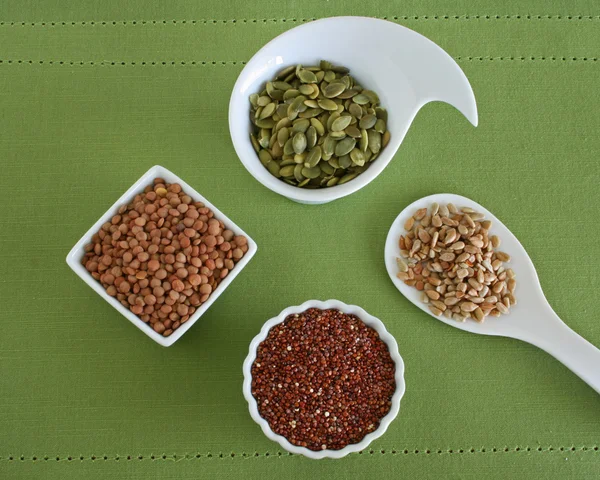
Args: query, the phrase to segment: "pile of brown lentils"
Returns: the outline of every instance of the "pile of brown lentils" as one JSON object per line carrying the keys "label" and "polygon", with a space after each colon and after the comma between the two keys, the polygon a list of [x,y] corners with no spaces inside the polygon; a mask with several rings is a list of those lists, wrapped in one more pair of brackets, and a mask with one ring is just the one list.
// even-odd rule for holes
{"label": "pile of brown lentils", "polygon": [[86,246],[82,263],[92,276],[102,284],[108,294],[118,299],[120,303],[150,325],[157,333],[168,336],[188,320],[198,307],[205,302],[221,281],[248,250],[247,239],[243,236],[235,236],[202,202],[196,202],[184,192],[179,184],[168,184],[161,178],[156,178],[151,186],[146,187],[132,202],[119,208],[118,213],[92,237],[92,242]]}
{"label": "pile of brown lentils", "polygon": [[270,330],[265,340],[258,346],[256,358],[252,366],[252,393],[257,402],[260,415],[268,422],[273,432],[283,436],[292,444],[314,450],[338,450],[361,441],[365,435],[377,429],[381,419],[389,412],[395,388],[395,364],[386,345],[375,331],[353,315],[348,315],[336,310],[323,310],[312,308],[302,313],[291,315]]}

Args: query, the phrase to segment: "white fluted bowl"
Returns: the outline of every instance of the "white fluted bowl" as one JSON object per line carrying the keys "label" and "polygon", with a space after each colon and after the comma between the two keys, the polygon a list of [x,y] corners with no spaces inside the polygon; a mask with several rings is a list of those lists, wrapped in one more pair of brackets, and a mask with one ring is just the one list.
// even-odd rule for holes
{"label": "white fluted bowl", "polygon": [[[286,308],[277,316],[267,321],[263,326],[259,334],[251,341],[248,354],[243,365],[243,393],[248,403],[250,413],[254,421],[259,424],[264,434],[270,439],[278,443],[283,448],[291,453],[300,454],[312,459],[333,458],[341,458],[351,453],[363,450],[374,440],[382,436],[399,412],[401,400],[405,392],[404,363],[398,351],[398,346],[396,341],[380,320],[367,313],[364,309],[354,305],[349,305],[337,300],[320,301],[316,300],[309,300],[300,305]],[[256,400],[252,393],[252,377],[251,368],[256,358],[257,348],[266,338],[271,328],[285,320],[289,315],[303,312],[310,308],[325,309],[336,309],[344,313],[356,315],[359,319],[377,332],[382,340],[387,346],[391,357],[395,364],[395,375],[396,389],[392,397],[390,411],[381,420],[378,428],[364,437],[361,441],[338,450],[328,450],[314,451],[304,447],[300,447],[292,444],[284,437],[273,432],[268,423],[259,413]]]}

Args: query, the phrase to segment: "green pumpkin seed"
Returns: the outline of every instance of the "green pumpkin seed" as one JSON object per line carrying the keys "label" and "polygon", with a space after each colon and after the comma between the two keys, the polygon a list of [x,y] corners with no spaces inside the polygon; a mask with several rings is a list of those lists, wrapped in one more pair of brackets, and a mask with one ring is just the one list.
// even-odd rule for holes
{"label": "green pumpkin seed", "polygon": [[338,112],[335,112],[331,113],[328,119],[326,124],[327,126],[327,130],[330,131],[331,131],[333,122],[340,117],[340,113]]}
{"label": "green pumpkin seed", "polygon": [[366,115],[360,119],[360,123],[359,124],[361,129],[367,129],[367,130],[371,128],[376,124],[377,120],[376,116],[371,114]]}
{"label": "green pumpkin seed", "polygon": [[316,100],[308,99],[309,100],[305,100],[304,103],[307,107],[312,108],[319,108],[319,105],[317,101]]}
{"label": "green pumpkin seed", "polygon": [[275,177],[280,178],[280,168],[277,162],[273,161],[272,161],[265,165],[266,166],[270,173],[275,176]]}
{"label": "green pumpkin seed", "polygon": [[387,131],[383,134],[382,139],[382,148],[385,148],[389,142],[391,137],[391,135],[389,131]]}
{"label": "green pumpkin seed", "polygon": [[276,110],[277,115],[282,119],[287,118],[288,107],[290,107],[286,104],[285,103],[278,105],[278,106]]}
{"label": "green pumpkin seed", "polygon": [[333,121],[331,125],[331,131],[341,131],[343,130],[350,125],[351,121],[353,117],[352,117],[348,115],[346,116],[341,116]]}
{"label": "green pumpkin seed", "polygon": [[297,71],[296,75],[302,83],[309,84],[315,83],[317,82],[317,78],[315,74],[311,71],[306,69],[302,69],[298,71]]}
{"label": "green pumpkin seed", "polygon": [[370,162],[371,161],[373,156],[372,152],[368,149],[363,153],[366,162]]}
{"label": "green pumpkin seed", "polygon": [[360,93],[360,89],[356,88],[352,88],[345,91],[337,96],[337,98],[343,99],[347,99],[352,98],[358,94]]}
{"label": "green pumpkin seed", "polygon": [[291,138],[289,139],[288,139],[283,148],[284,155],[292,155],[294,154],[294,150],[292,140],[292,138]]}
{"label": "green pumpkin seed", "polygon": [[287,90],[286,90],[283,95],[283,100],[286,101],[292,99],[296,97],[300,94],[300,91],[296,89],[291,88]]}
{"label": "green pumpkin seed", "polygon": [[276,136],[274,134],[272,138],[273,140],[274,138],[274,143],[271,147],[271,153],[274,158],[281,158],[283,154],[283,149],[276,140]]}
{"label": "green pumpkin seed", "polygon": [[255,125],[260,128],[265,128],[270,129],[274,127],[275,125],[275,121],[271,118],[266,118],[264,119],[259,119],[255,121]]}
{"label": "green pumpkin seed", "polygon": [[280,176],[285,177],[289,177],[293,176],[295,167],[297,165],[293,164],[295,165],[291,165],[283,166],[279,171]]}
{"label": "green pumpkin seed", "polygon": [[293,158],[293,161],[297,164],[301,164],[305,163],[307,157],[307,153],[306,151],[300,154],[295,154]]}
{"label": "green pumpkin seed", "polygon": [[308,179],[312,179],[317,178],[320,176],[321,170],[319,167],[303,167],[301,172],[303,176],[307,178]]}
{"label": "green pumpkin seed", "polygon": [[311,118],[310,120],[310,124],[314,127],[318,136],[322,137],[324,134],[325,130],[323,124],[316,118]]}
{"label": "green pumpkin seed", "polygon": [[338,141],[345,138],[347,135],[345,131],[341,131],[337,132],[330,132],[329,136],[335,140]]}
{"label": "green pumpkin seed", "polygon": [[304,133],[300,132],[296,133],[292,139],[293,149],[296,154],[299,154],[305,151],[307,145],[307,141],[306,137]]}
{"label": "green pumpkin seed", "polygon": [[313,90],[311,85],[303,84],[298,87],[299,92],[304,95],[309,95],[313,93]]}
{"label": "green pumpkin seed", "polygon": [[359,149],[355,148],[350,152],[350,157],[352,161],[355,165],[362,166],[365,164],[365,157],[363,153]]}
{"label": "green pumpkin seed", "polygon": [[344,84],[340,82],[335,82],[337,83],[331,83],[325,87],[323,93],[326,98],[333,98],[338,96],[347,88]]}
{"label": "green pumpkin seed", "polygon": [[249,96],[249,100],[252,106],[255,108],[258,106],[258,102],[259,96],[257,93],[254,93]]}
{"label": "green pumpkin seed", "polygon": [[388,118],[387,110],[384,108],[380,107],[376,107],[375,110],[375,111],[377,118],[384,120],[387,124],[387,116]]}
{"label": "green pumpkin seed", "polygon": [[266,165],[273,160],[273,159],[269,151],[265,150],[260,150],[258,155],[260,160],[263,165]]}
{"label": "green pumpkin seed", "polygon": [[315,167],[320,161],[322,156],[322,152],[321,147],[317,146],[313,147],[315,148],[312,148],[306,158],[305,166],[308,167]]}
{"label": "green pumpkin seed", "polygon": [[319,166],[323,172],[327,175],[332,175],[335,171],[335,170],[328,162],[324,161],[319,163]]}
{"label": "green pumpkin seed", "polygon": [[290,126],[292,122],[288,119],[290,118],[285,117],[278,121],[276,125],[275,126],[275,132],[277,132],[283,128],[286,128]]}
{"label": "green pumpkin seed", "polygon": [[283,181],[288,184],[293,186],[297,186],[296,181],[291,179],[292,178],[284,178]]}
{"label": "green pumpkin seed", "polygon": [[320,69],[324,71],[326,71],[331,70],[333,66],[330,62],[325,60],[321,60],[319,66]]}
{"label": "green pumpkin seed", "polygon": [[277,79],[281,79],[286,77],[291,73],[295,72],[296,66],[292,65],[285,68],[278,72],[275,78]]}
{"label": "green pumpkin seed", "polygon": [[253,147],[256,152],[259,153],[260,149],[260,144],[259,144],[257,139],[254,134],[250,134],[250,139]]}
{"label": "green pumpkin seed", "polygon": [[[337,143],[335,149],[335,156],[341,157],[350,153],[355,146],[356,142],[355,138],[350,137],[346,137]],[[342,167],[345,168],[347,167]]]}
{"label": "green pumpkin seed", "polygon": [[321,114],[323,110],[320,108],[310,108],[305,111],[300,113],[299,112],[299,117],[302,118],[312,118],[317,116]]}
{"label": "green pumpkin seed", "polygon": [[259,96],[257,102],[258,106],[263,107],[267,106],[273,100],[268,96]]}
{"label": "green pumpkin seed", "polygon": [[352,161],[349,155],[345,154],[347,155],[340,156],[338,159],[339,166],[343,169],[347,169],[352,165]]}
{"label": "green pumpkin seed", "polygon": [[303,187],[308,184],[310,180],[309,178],[305,178],[303,181],[298,184],[298,187]]}
{"label": "green pumpkin seed", "polygon": [[257,119],[259,118],[260,114],[261,114],[264,107],[258,107],[254,113],[254,118]]}
{"label": "green pumpkin seed", "polygon": [[330,71],[326,71],[324,74],[323,80],[329,83],[335,79],[335,72]]}
{"label": "green pumpkin seed", "polygon": [[380,133],[373,130],[368,130],[368,146],[372,153],[376,154],[380,151],[381,147],[381,142],[382,138]]}
{"label": "green pumpkin seed", "polygon": [[309,127],[311,122],[307,119],[298,119],[293,122],[292,131],[296,133],[299,132],[305,133]]}
{"label": "green pumpkin seed", "polygon": [[302,110],[301,109],[303,105],[303,103],[306,99],[306,97],[302,95],[298,95],[293,101],[288,109],[288,115],[290,110],[298,112]]}
{"label": "green pumpkin seed", "polygon": [[370,103],[374,105],[379,104],[380,100],[378,96],[374,91],[370,90],[364,90],[360,93],[367,96],[369,100]]}
{"label": "green pumpkin seed", "polygon": [[349,173],[340,178],[340,179],[338,182],[339,185],[346,183],[351,180],[353,180],[359,174],[357,173]]}
{"label": "green pumpkin seed", "polygon": [[318,100],[318,106],[324,110],[327,110],[332,111],[337,110],[338,106],[338,104],[334,101],[330,99],[324,98],[326,99],[322,99]]}
{"label": "green pumpkin seed", "polygon": [[324,157],[327,156],[331,157],[333,154],[335,150],[336,142],[332,137],[328,135],[325,139],[325,140],[322,147]]}
{"label": "green pumpkin seed", "polygon": [[316,145],[317,141],[317,134],[316,129],[312,126],[311,126],[307,129],[306,133],[307,143],[307,148],[311,149]]}
{"label": "green pumpkin seed", "polygon": [[341,83],[343,83],[347,89],[351,88],[352,84],[351,80],[349,76],[344,76],[340,78]]}
{"label": "green pumpkin seed", "polygon": [[[347,108],[350,114],[360,120],[363,114],[362,108],[358,105],[359,104],[354,103],[350,103]],[[350,98],[346,101],[351,102]]]}
{"label": "green pumpkin seed", "polygon": [[315,74],[315,75],[317,79],[317,83],[322,81],[324,77],[325,72],[321,71],[317,71]]}
{"label": "green pumpkin seed", "polygon": [[289,132],[288,128],[284,128],[280,129],[277,135],[277,140],[280,146],[283,147],[288,140],[289,138]]}
{"label": "green pumpkin seed", "polygon": [[295,165],[293,174],[294,174],[295,179],[299,182],[300,182],[305,179],[301,172],[304,167],[303,168],[303,164],[298,164],[296,165]]}
{"label": "green pumpkin seed", "polygon": [[352,101],[360,105],[365,105],[369,103],[369,98],[365,95],[361,93],[362,94],[358,94],[353,97],[352,96]]}
{"label": "green pumpkin seed", "polygon": [[339,169],[340,167],[337,157],[333,157],[329,160],[328,161],[329,165],[335,169]]}
{"label": "green pumpkin seed", "polygon": [[331,187],[334,186],[339,183],[339,177],[332,177],[331,180],[330,178],[326,184],[327,187]]}
{"label": "green pumpkin seed", "polygon": [[276,81],[272,83],[274,87],[279,90],[285,91],[293,87],[288,83],[283,81]]}
{"label": "green pumpkin seed", "polygon": [[278,101],[282,101],[283,99],[283,91],[275,89],[270,92],[269,95],[272,99]]}
{"label": "green pumpkin seed", "polygon": [[292,165],[296,165],[294,158],[292,158],[286,157],[286,159],[282,159],[280,163],[280,167],[282,167]]}
{"label": "green pumpkin seed", "polygon": [[299,111],[294,109],[290,104],[288,108],[287,111],[287,118],[293,121],[294,120],[298,117],[299,113]]}
{"label": "green pumpkin seed", "polygon": [[273,148],[273,146],[277,143],[277,139],[275,134],[271,134],[271,130],[264,130],[268,133],[266,133],[267,137],[269,140],[269,148]]}
{"label": "green pumpkin seed", "polygon": [[[268,136],[262,136],[260,137],[259,138],[259,143],[261,147],[266,149],[271,147],[270,142],[270,137]],[[262,133],[265,130],[261,130]]]}
{"label": "green pumpkin seed", "polygon": [[378,119],[375,124],[374,128],[378,133],[383,134],[385,133],[386,129],[385,121],[382,119]]}
{"label": "green pumpkin seed", "polygon": [[360,145],[359,149],[365,153],[368,147],[368,134],[367,130],[363,129],[361,131]]}
{"label": "green pumpkin seed", "polygon": [[351,125],[344,130],[347,135],[352,137],[355,138],[360,138],[361,136],[361,132],[356,126],[352,125]]}

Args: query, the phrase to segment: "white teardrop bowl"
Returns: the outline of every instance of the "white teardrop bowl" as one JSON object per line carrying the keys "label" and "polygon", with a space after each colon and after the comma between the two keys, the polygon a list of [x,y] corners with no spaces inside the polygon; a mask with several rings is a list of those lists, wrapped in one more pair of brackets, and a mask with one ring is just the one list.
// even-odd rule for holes
{"label": "white teardrop bowl", "polygon": [[[348,195],[367,185],[381,173],[396,153],[418,111],[426,104],[433,101],[441,101],[456,107],[475,127],[478,123],[477,107],[472,89],[464,73],[452,58],[440,47],[422,35],[398,24],[374,18],[346,16],[321,19],[294,28],[275,38],[256,53],[241,72],[232,92],[229,108],[229,124],[232,141],[237,154],[246,169],[263,185],[275,192],[297,202],[309,204],[322,204]],[[273,78],[277,72],[286,66],[296,64],[311,65],[318,64],[321,59],[347,67],[363,87],[376,91],[380,97],[382,106],[388,110],[388,128],[391,134],[390,142],[366,171],[345,184],[328,188],[309,190],[289,185],[271,175],[260,162],[249,140],[251,125],[248,119],[250,105],[248,98],[251,93],[259,92],[267,81]]]}

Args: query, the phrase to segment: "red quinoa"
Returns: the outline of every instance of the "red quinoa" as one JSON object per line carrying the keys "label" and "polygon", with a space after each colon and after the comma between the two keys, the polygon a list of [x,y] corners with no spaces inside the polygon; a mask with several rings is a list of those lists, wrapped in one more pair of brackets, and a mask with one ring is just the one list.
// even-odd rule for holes
{"label": "red quinoa", "polygon": [[336,310],[322,310],[313,308],[299,314],[291,315],[270,330],[265,340],[258,346],[256,359],[252,367],[252,393],[257,402],[260,415],[267,421],[274,432],[283,436],[294,445],[305,447],[315,451],[324,449],[337,450],[361,441],[363,437],[377,428],[381,420],[390,410],[392,396],[397,386],[394,379],[395,367],[387,346],[375,331],[353,315],[348,315]]}

